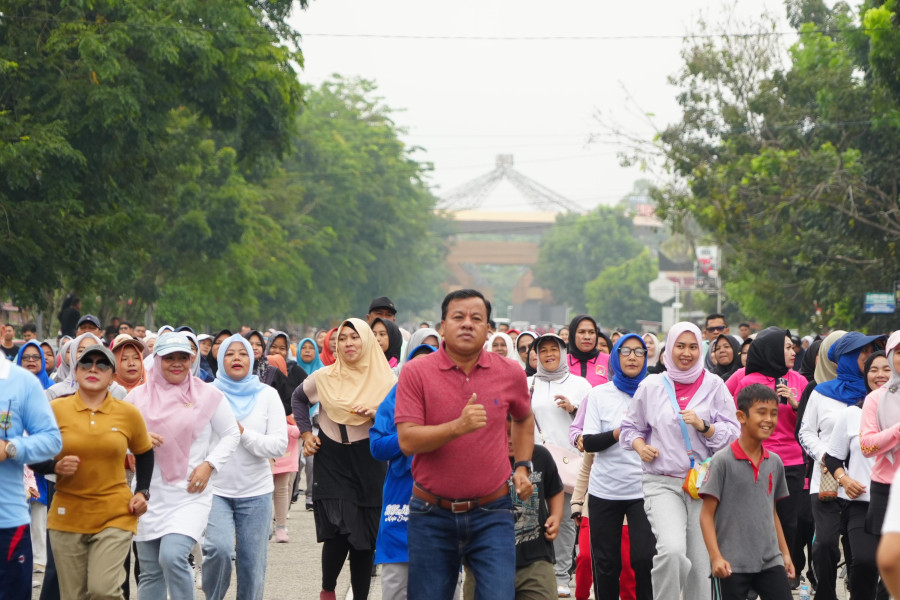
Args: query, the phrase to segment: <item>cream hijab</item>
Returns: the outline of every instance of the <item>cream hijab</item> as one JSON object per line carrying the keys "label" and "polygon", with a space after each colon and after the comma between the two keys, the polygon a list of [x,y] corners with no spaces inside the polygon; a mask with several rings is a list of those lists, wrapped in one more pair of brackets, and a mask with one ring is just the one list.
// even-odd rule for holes
{"label": "cream hijab", "polygon": [[828,352],[832,345],[848,332],[841,330],[836,330],[827,336],[822,342],[819,349],[817,362],[814,373],[814,378],[817,384],[823,383],[833,380],[837,377],[836,364],[828,359]]}
{"label": "cream hijab", "polygon": [[351,412],[352,407],[359,405],[375,411],[397,381],[371,329],[365,321],[357,318],[351,318],[344,321],[334,334],[339,338],[345,328],[353,329],[359,334],[362,346],[359,359],[353,363],[349,363],[340,351],[340,341],[335,355],[335,363],[318,370],[313,373],[318,399],[331,420],[339,424],[351,426],[362,425],[368,422],[369,418]]}

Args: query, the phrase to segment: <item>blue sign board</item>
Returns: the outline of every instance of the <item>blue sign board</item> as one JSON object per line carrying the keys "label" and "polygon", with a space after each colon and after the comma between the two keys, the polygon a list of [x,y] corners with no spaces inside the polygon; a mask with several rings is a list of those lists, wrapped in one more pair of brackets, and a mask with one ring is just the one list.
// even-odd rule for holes
{"label": "blue sign board", "polygon": [[865,298],[865,312],[876,314],[893,314],[895,311],[896,302],[894,294],[890,293],[883,293],[867,292]]}

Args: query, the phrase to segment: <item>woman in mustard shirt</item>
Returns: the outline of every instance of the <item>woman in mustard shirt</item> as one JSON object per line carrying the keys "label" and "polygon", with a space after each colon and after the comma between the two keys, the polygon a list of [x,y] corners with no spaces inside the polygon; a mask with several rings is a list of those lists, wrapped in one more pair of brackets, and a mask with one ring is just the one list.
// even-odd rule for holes
{"label": "woman in mustard shirt", "polygon": [[[57,570],[62,600],[103,599],[123,599],[122,584],[126,573],[122,566],[129,551],[139,516],[147,510],[148,490],[153,467],[152,443],[140,412],[133,405],[114,399],[109,392],[117,362],[110,350],[98,344],[86,348],[74,366],[77,388],[74,394],[55,399],[51,403],[62,437],[63,445],[55,466],[57,476],[56,490],[48,515],[48,528]],[[136,456],[137,492],[133,493],[125,480],[125,460],[128,449]]]}

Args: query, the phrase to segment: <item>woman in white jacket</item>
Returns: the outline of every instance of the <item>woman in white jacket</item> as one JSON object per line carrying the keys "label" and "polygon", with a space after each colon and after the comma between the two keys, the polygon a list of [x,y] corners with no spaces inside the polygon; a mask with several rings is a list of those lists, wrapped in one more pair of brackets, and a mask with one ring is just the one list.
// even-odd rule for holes
{"label": "woman in white jacket", "polygon": [[[562,338],[554,334],[544,334],[535,340],[534,344],[538,358],[537,373],[528,379],[531,396],[531,403],[536,425],[536,444],[551,444],[576,450],[569,442],[569,428],[580,405],[591,389],[591,385],[585,378],[572,374],[568,369],[566,345]],[[555,569],[559,593],[563,598],[571,594],[568,585],[577,525],[571,517],[571,492],[564,496],[564,513],[559,533],[554,543],[556,562]]]}
{"label": "woman in white jacket", "polygon": [[240,335],[232,335],[221,344],[217,359],[219,367],[218,376],[213,385],[223,392],[237,420],[241,440],[230,461],[218,470],[212,478],[213,502],[203,546],[202,586],[207,599],[222,600],[230,586],[233,555],[237,572],[237,599],[242,600],[255,600],[263,597],[267,556],[267,544],[272,520],[274,484],[269,460],[282,456],[287,449],[288,437],[284,409],[277,391],[252,374],[253,352],[249,342]]}

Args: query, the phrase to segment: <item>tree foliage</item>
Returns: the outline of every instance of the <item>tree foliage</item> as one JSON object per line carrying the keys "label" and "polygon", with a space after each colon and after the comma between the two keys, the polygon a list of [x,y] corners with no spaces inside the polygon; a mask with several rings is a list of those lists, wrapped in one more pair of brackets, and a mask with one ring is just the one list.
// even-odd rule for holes
{"label": "tree foliage", "polygon": [[556,301],[566,303],[577,313],[584,312],[588,307],[584,286],[608,267],[620,264],[638,255],[643,247],[632,235],[630,222],[620,209],[603,206],[598,207],[582,216],[571,213],[558,216],[554,225],[542,242],[535,271],[536,279],[541,286],[551,290]]}
{"label": "tree foliage", "polygon": [[651,299],[648,294],[648,286],[658,275],[657,261],[651,256],[650,249],[645,247],[638,255],[617,265],[609,266],[585,286],[585,293],[588,312],[593,316],[605,327],[624,327],[636,332],[642,330],[637,320],[658,320],[660,313],[660,304]]}
{"label": "tree foliage", "polygon": [[13,298],[21,306],[44,307],[63,289],[78,291],[90,311],[140,318],[148,305],[166,322],[205,324],[339,318],[363,309],[372,296],[386,294],[413,298],[412,304],[430,304],[435,297],[443,248],[434,233],[444,226],[433,214],[434,201],[423,180],[427,167],[415,161],[371,82],[334,80],[304,94],[294,66],[302,63],[298,34],[286,24],[292,0],[241,2],[235,0],[163,2],[159,0],[30,1],[0,0],[0,209],[0,295]]}
{"label": "tree foliage", "polygon": [[[789,48],[783,47],[770,18],[756,22],[758,35],[737,36],[726,34],[695,38],[683,50],[684,67],[673,79],[683,118],[660,133],[658,141],[673,181],[656,193],[663,213],[676,227],[693,218],[725,249],[724,276],[728,293],[750,317],[787,326],[808,325],[818,306],[823,309],[823,319],[813,318],[813,326],[863,327],[872,322],[863,312],[864,291],[892,291],[900,232],[897,168],[900,148],[900,43],[895,1],[862,4],[857,14],[841,2],[830,8],[818,0],[791,0],[787,12],[800,40]],[[704,26],[703,33],[719,33]]]}

